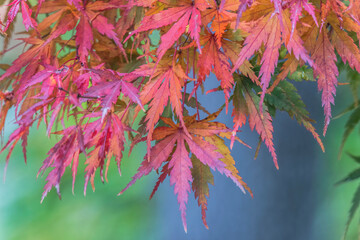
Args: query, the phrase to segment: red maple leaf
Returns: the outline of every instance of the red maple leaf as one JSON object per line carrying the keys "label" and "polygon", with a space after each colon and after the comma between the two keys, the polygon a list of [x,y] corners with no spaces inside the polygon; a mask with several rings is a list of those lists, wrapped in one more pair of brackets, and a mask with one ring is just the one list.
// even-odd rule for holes
{"label": "red maple leaf", "polygon": [[[185,118],[186,127],[191,135],[191,138],[186,134],[182,126],[174,123],[170,118],[161,118],[169,127],[159,127],[154,130],[152,139],[159,141],[156,145],[151,148],[150,156],[146,156],[140,167],[132,180],[119,194],[121,194],[139,179],[148,174],[153,170],[157,170],[165,163],[162,174],[153,192],[158,188],[158,183],[159,185],[168,174],[170,177],[170,184],[174,186],[174,191],[177,196],[184,228],[187,232],[186,217],[186,205],[188,198],[188,194],[190,191],[190,181],[200,176],[192,176],[190,169],[193,167],[190,157],[190,153],[196,156],[199,161],[213,170],[216,170],[230,178],[245,192],[244,188],[251,192],[247,186],[242,180],[234,166],[234,162],[229,153],[226,146],[222,143],[218,144],[216,143],[222,139],[217,136],[218,135],[230,138],[232,132],[225,125],[217,122],[210,122],[220,113],[218,112],[203,120],[196,121],[194,116]],[[203,198],[199,204],[204,204],[202,208],[203,220],[205,217],[205,208],[206,204]],[[198,183],[192,186],[197,189]],[[196,197],[200,193],[195,191]],[[204,223],[206,226],[206,221],[204,219]]]}

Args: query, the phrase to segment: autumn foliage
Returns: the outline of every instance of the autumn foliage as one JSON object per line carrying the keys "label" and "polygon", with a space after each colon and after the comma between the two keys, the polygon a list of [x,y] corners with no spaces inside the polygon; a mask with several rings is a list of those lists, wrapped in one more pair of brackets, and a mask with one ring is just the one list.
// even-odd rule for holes
{"label": "autumn foliage", "polygon": [[[125,145],[130,144],[130,151],[137,143],[146,142],[147,152],[133,179],[120,193],[121,194],[136,181],[154,170],[160,175],[151,196],[168,176],[180,206],[181,217],[186,231],[186,203],[192,190],[200,206],[205,226],[209,184],[213,184],[213,171],[217,171],[229,178],[243,191],[252,194],[250,189],[239,175],[229,148],[237,141],[247,146],[237,135],[247,121],[251,129],[256,131],[269,150],[276,168],[278,164],[273,138],[273,118],[277,111],[285,111],[307,129],[324,150],[322,142],[300,96],[291,81],[316,81],[321,94],[325,117],[323,133],[325,135],[332,116],[331,108],[338,83],[338,63],[342,62],[360,73],[359,39],[360,35],[360,1],[320,0],[106,0],[101,1],[83,0],[14,0],[9,2],[1,30],[4,44],[3,54],[7,52],[10,39],[14,34],[14,21],[22,21],[27,34],[16,47],[22,52],[11,65],[2,64],[3,73],[0,78],[0,131],[4,128],[5,119],[10,108],[14,108],[17,127],[1,150],[8,150],[7,164],[15,145],[21,142],[25,160],[29,129],[42,123],[46,125],[48,136],[58,135],[60,140],[49,152],[39,172],[47,175],[42,200],[54,186],[60,197],[60,181],[66,169],[71,168],[74,186],[79,164],[86,164],[84,192],[86,194],[88,183],[95,189],[95,179],[98,174],[103,182],[112,160],[120,170]],[[217,112],[210,113],[197,100],[211,73],[219,80],[218,87],[205,93],[223,92],[223,104]],[[215,121],[221,111],[232,109],[233,127]],[[80,155],[85,155],[85,163],[78,159]]]}

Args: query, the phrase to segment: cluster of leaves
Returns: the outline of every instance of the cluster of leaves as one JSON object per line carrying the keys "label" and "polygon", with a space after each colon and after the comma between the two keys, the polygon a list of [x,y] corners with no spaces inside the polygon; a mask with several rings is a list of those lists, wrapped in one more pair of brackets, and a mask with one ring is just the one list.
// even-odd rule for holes
{"label": "cluster of leaves", "polygon": [[[23,52],[11,65],[1,64],[5,71],[0,78],[0,97],[1,101],[0,132],[3,128],[8,110],[14,107],[17,127],[1,151],[8,149],[7,164],[15,145],[21,140],[25,159],[29,127],[43,123],[47,125],[47,136],[58,135],[61,139],[48,153],[39,173],[49,170],[42,200],[54,186],[60,196],[60,181],[67,167],[71,168],[74,185],[81,153],[86,157],[84,195],[89,181],[94,189],[94,180],[98,168],[103,182],[113,156],[119,171],[125,142],[131,143],[130,151],[137,143],[146,142],[147,153],[137,173],[121,194],[137,180],[153,171],[162,171],[151,196],[168,175],[179,203],[183,224],[186,232],[186,205],[191,188],[202,210],[203,222],[207,226],[205,215],[209,193],[208,185],[213,183],[212,170],[216,170],[230,178],[241,190],[251,192],[240,176],[224,138],[229,139],[231,148],[236,140],[243,143],[236,135],[239,130],[248,121],[250,128],[258,133],[268,149],[277,169],[278,165],[274,144],[272,120],[277,111],[285,111],[310,131],[323,150],[323,145],[303,102],[290,80],[316,80],[321,93],[325,116],[324,136],[331,118],[331,106],[334,102],[338,72],[337,61],[344,63],[356,71],[360,72],[360,54],[358,43],[360,32],[360,4],[353,0],[346,4],[339,0],[107,0],[98,1],[86,0],[40,0],[32,4],[25,0],[14,0],[8,5],[7,18],[3,24],[2,35],[10,35],[5,39],[3,53],[7,52],[9,40],[13,33],[13,25],[20,8],[26,36],[19,39],[24,47]],[[224,105],[214,113],[209,113],[198,100],[198,89],[204,87],[210,74],[214,74],[219,82],[219,87],[208,92],[221,91],[224,95]],[[230,102],[233,106],[232,115],[234,124],[232,129],[214,120],[224,107],[227,113]],[[53,131],[54,124],[62,126],[60,131]],[[75,124],[68,126],[68,119],[74,119]],[[209,115],[201,120],[200,111]],[[161,36],[157,42],[155,35]]]}

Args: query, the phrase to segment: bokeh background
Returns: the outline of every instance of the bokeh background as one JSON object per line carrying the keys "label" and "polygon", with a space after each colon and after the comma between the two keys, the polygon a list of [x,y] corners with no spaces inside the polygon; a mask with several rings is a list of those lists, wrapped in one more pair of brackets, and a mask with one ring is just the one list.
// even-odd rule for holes
{"label": "bokeh background", "polygon": [[[178,204],[168,179],[162,184],[154,198],[149,202],[148,198],[156,181],[157,175],[153,173],[139,181],[120,197],[115,196],[127,183],[135,172],[145,153],[145,147],[140,145],[135,149],[130,157],[125,157],[122,162],[123,173],[120,177],[114,164],[109,172],[108,183],[102,184],[98,176],[95,193],[89,188],[85,198],[83,194],[84,168],[79,168],[73,196],[71,189],[71,175],[70,168],[66,171],[61,184],[62,200],[59,200],[54,190],[50,192],[44,202],[40,204],[42,189],[45,183],[45,177],[35,177],[48,151],[58,139],[46,137],[44,126],[30,131],[28,153],[28,164],[24,163],[20,147],[16,147],[9,164],[5,182],[0,182],[0,240],[20,239],[39,240],[76,239],[80,240],[105,239],[233,239],[256,240],[341,240],[352,198],[357,186],[358,182],[335,186],[333,184],[357,166],[345,153],[340,161],[337,156],[344,128],[348,115],[331,122],[327,135],[324,141],[326,150],[324,154],[310,133],[284,113],[278,113],[274,120],[274,139],[279,161],[280,170],[276,170],[266,147],[262,145],[258,158],[254,161],[254,154],[258,139],[258,135],[246,126],[238,136],[252,146],[252,150],[239,144],[235,145],[232,152],[241,175],[254,192],[254,198],[243,194],[231,181],[221,174],[215,173],[215,186],[210,186],[210,197],[208,204],[207,218],[210,229],[208,231],[202,224],[200,211],[192,193],[189,198],[187,214],[188,234],[183,231]],[[321,107],[320,95],[314,82],[296,83],[313,119],[317,120],[316,127],[321,134],[323,125],[323,111]],[[333,110],[335,116],[351,103],[352,99],[347,86],[338,86],[336,104]],[[209,110],[215,110],[223,100],[223,95],[218,92],[207,95],[202,95],[200,99]],[[345,146],[345,152],[360,154],[360,138],[356,130],[350,137]],[[358,213],[348,233],[348,239],[358,239]],[[6,141],[10,133],[15,129],[13,125],[13,114],[9,113],[3,140]],[[218,120],[232,126],[231,116],[223,112]],[[209,77],[206,88],[211,89],[219,84],[213,75]],[[0,63],[9,63],[14,59],[16,51],[2,58]],[[0,170],[4,169],[6,152],[0,156]],[[341,73],[340,82],[348,81],[345,73]],[[4,178],[4,173],[0,172],[0,179]]]}

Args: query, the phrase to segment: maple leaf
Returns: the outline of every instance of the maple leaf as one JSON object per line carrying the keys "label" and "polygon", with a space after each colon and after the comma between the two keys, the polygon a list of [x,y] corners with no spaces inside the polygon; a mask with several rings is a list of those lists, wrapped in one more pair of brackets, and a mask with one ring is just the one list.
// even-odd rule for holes
{"label": "maple leaf", "polygon": [[153,15],[145,16],[141,23],[140,27],[130,34],[125,40],[126,41],[133,35],[141,32],[160,28],[169,25],[173,24],[173,25],[168,32],[161,36],[161,42],[157,50],[157,62],[159,62],[165,54],[168,49],[184,34],[187,29],[187,26],[189,26],[189,32],[190,36],[194,39],[200,51],[201,51],[200,42],[200,37],[199,33],[201,25],[201,14],[198,8],[199,4],[192,4],[190,1],[186,4],[179,4],[179,6],[175,6],[159,12]]}
{"label": "maple leaf", "polygon": [[[101,15],[98,11],[116,8],[117,6],[110,3],[106,3],[101,1],[87,3],[83,6],[82,1],[61,1],[47,6],[47,2],[43,3],[42,9],[38,12],[45,13],[50,13],[56,11],[58,11],[53,14],[52,19],[48,19],[48,21],[55,21],[54,19],[58,18],[63,14],[67,14],[66,18],[60,18],[58,25],[53,28],[53,32],[47,40],[46,44],[59,36],[64,34],[67,31],[74,29],[77,21],[71,21],[79,18],[81,18],[76,28],[76,43],[79,56],[80,54],[80,59],[83,64],[87,62],[87,58],[93,41],[93,29],[95,29],[101,34],[106,36],[114,41],[126,59],[128,58],[123,47],[115,31],[115,27],[110,23],[108,22],[107,18]],[[69,4],[74,4],[78,12],[70,7]],[[67,22],[63,19],[69,20]]]}
{"label": "maple leaf", "polygon": [[[217,78],[221,83],[221,88],[223,89],[225,96],[226,105],[228,104],[228,100],[230,96],[230,91],[232,88],[234,82],[227,56],[222,52],[217,44],[217,41],[213,34],[208,33],[207,37],[203,39],[207,42],[203,49],[203,52],[199,55],[198,62],[198,67],[199,71],[198,76],[198,85],[202,83],[210,73],[212,71],[214,72]],[[192,90],[195,91],[196,89]]]}
{"label": "maple leaf", "polygon": [[[354,41],[346,32],[341,29],[342,28],[341,24],[338,19],[333,16],[329,16],[328,21],[329,19],[329,22],[333,28],[332,34],[330,36],[331,42],[342,59],[343,63],[348,63],[351,68],[356,69],[359,73],[360,69],[360,52],[358,47],[354,42]],[[356,23],[351,24],[356,26]],[[349,28],[351,29],[349,30],[355,30],[353,29]]]}
{"label": "maple leaf", "polygon": [[237,132],[239,128],[240,128],[246,123],[247,115],[249,114],[245,99],[238,84],[237,83],[234,90],[233,101],[233,106],[234,106],[232,114],[234,124],[232,133],[231,144],[230,146],[232,149],[235,138]]}
{"label": "maple leaf", "polygon": [[46,45],[53,41],[55,39],[69,31],[71,31],[76,26],[77,20],[73,14],[71,13],[67,13],[64,17],[59,20],[56,25],[52,30],[49,36],[43,44],[44,45]]}
{"label": "maple leaf", "polygon": [[221,48],[221,44],[222,36],[224,33],[226,28],[237,16],[237,14],[230,12],[233,11],[238,10],[239,2],[238,0],[230,0],[226,1],[222,1],[220,7],[218,6],[216,1],[209,1],[210,5],[209,9],[207,9],[204,13],[205,25],[211,24],[210,25],[211,29],[214,33],[216,40],[216,41],[218,48]]}
{"label": "maple leaf", "polygon": [[[217,134],[228,133],[232,132],[223,124],[215,122],[210,122],[220,113],[217,112],[202,120],[196,121],[194,116],[185,118],[186,127],[191,135],[191,138],[186,134],[183,127],[175,123],[169,118],[161,118],[169,127],[163,126],[157,127],[153,133],[153,139],[159,141],[156,145],[151,148],[149,159],[146,155],[145,158],[137,172],[129,183],[119,194],[120,195],[139,179],[148,174],[153,170],[158,170],[164,162],[168,162],[158,182],[160,184],[167,175],[170,175],[170,184],[175,185],[174,191],[177,196],[184,228],[187,232],[186,217],[186,205],[190,188],[189,182],[193,182],[193,179],[197,179],[199,176],[192,176],[190,169],[199,166],[197,165],[193,166],[189,154],[192,153],[202,164],[207,166],[213,170],[217,170],[221,173],[229,177],[243,190],[244,188],[250,190],[247,186],[237,174],[237,170],[233,165],[233,159],[229,159],[228,154],[224,149],[225,145],[216,146],[212,142]],[[203,195],[199,203],[202,205],[202,211],[203,219],[205,219],[205,211],[206,205]],[[199,187],[204,188],[195,182],[193,188]],[[197,191],[205,191],[200,189],[196,189],[195,194],[199,196]],[[197,174],[198,168],[191,171]],[[159,187],[157,183],[155,191]],[[205,220],[203,224],[207,225]]]}
{"label": "maple leaf", "polygon": [[[148,142],[147,140],[148,149],[150,149],[150,142],[152,139],[152,134],[157,123],[169,99],[173,110],[181,122],[182,126],[185,126],[182,110],[182,103],[181,105],[182,97],[181,90],[184,85],[185,79],[190,79],[184,72],[180,65],[162,65],[160,64],[152,75],[151,81],[147,82],[140,94],[141,101],[144,105],[149,104],[149,108],[146,116],[148,136]],[[151,75],[154,64],[151,63],[144,66],[137,71],[137,74],[145,76]]]}
{"label": "maple leaf", "polygon": [[[225,145],[225,141],[221,137],[226,137],[224,138],[230,139],[230,132],[226,132],[228,133],[220,133],[221,138],[220,136],[214,135],[213,135],[204,139],[215,146],[217,146],[217,151],[223,155],[223,158],[220,159],[225,165],[226,170],[224,174],[229,178],[245,193],[245,190],[249,192],[252,197],[253,195],[251,190],[239,175],[239,173],[236,167],[235,166],[235,161],[231,155],[229,148]],[[246,146],[249,146],[244,143],[241,140],[237,139],[238,141]]]}
{"label": "maple leaf", "polygon": [[[242,43],[244,39],[244,34],[241,30],[237,30],[236,32],[229,30],[224,33],[222,43],[222,48],[224,52],[224,54],[228,57],[231,62],[236,62],[237,58],[238,60],[238,55],[241,49]],[[258,85],[260,85],[258,78],[253,70],[253,66],[250,62],[246,60],[239,68],[241,74],[247,76],[254,82]]]}
{"label": "maple leaf", "polygon": [[302,100],[300,96],[296,92],[296,88],[290,83],[286,81],[282,81],[274,90],[271,95],[267,95],[266,102],[270,105],[275,109],[288,112],[289,116],[297,119],[298,123],[303,125],[313,136],[319,144],[322,150],[325,151],[324,146],[319,136],[315,130],[314,126],[312,124],[313,120],[309,118],[309,112],[305,109],[305,105]]}
{"label": "maple leaf", "polygon": [[105,35],[109,38],[113,40],[115,43],[120,49],[126,59],[127,59],[127,56],[125,50],[116,33],[114,30],[115,28],[112,24],[108,23],[107,18],[101,15],[89,14],[91,19],[92,19],[92,25],[97,31],[103,35]]}
{"label": "maple leaf", "polygon": [[79,51],[80,59],[81,62],[86,63],[87,59],[88,53],[91,49],[93,38],[92,30],[90,25],[87,19],[83,16],[80,19],[79,23],[76,28],[77,33],[76,36],[76,43],[79,47]]}
{"label": "maple leaf", "polygon": [[289,52],[293,52],[298,60],[300,56],[305,61],[312,65],[312,61],[307,54],[306,49],[302,46],[300,37],[290,29],[290,23],[286,11],[277,11],[275,7],[275,11],[269,13],[264,17],[259,19],[256,26],[245,40],[244,45],[240,52],[237,60],[234,65],[232,72],[233,72],[243,64],[245,60],[249,60],[260,47],[264,44],[265,46],[265,50],[261,59],[261,66],[259,74],[261,78],[262,91],[260,105],[262,105],[263,100],[276,66],[277,66],[279,57],[279,50],[285,38],[285,44]]}
{"label": "maple leaf", "polygon": [[85,97],[101,98],[101,103],[103,106],[102,120],[106,113],[110,110],[113,105],[117,100],[120,94],[121,93],[130,98],[134,103],[138,104],[141,109],[145,110],[138,95],[138,89],[133,86],[132,84],[121,78],[126,75],[116,72],[112,71],[108,69],[104,70],[96,69],[89,69],[93,75],[90,76],[98,75],[98,77],[105,79],[109,79],[113,81],[106,82],[102,82],[96,85],[89,88],[84,96]]}
{"label": "maple leaf", "polygon": [[0,92],[0,104],[1,108],[0,113],[0,133],[2,133],[5,123],[6,117],[10,108],[11,108],[14,103],[13,99],[14,97],[13,92],[4,92],[6,93]]}
{"label": "maple leaf", "polygon": [[20,125],[9,137],[9,139],[8,141],[0,151],[0,154],[4,152],[7,148],[9,148],[8,153],[6,157],[6,161],[4,171],[4,181],[6,177],[6,172],[10,157],[14,148],[19,141],[20,140],[22,140],[22,150],[24,155],[24,159],[26,163],[26,151],[27,141],[27,137],[29,133],[29,125],[22,124],[24,125]]}
{"label": "maple leaf", "polygon": [[237,29],[239,25],[240,19],[242,17],[242,13],[246,10],[246,8],[251,6],[254,2],[253,0],[240,0],[240,3],[237,11],[237,15],[235,29]]}
{"label": "maple leaf", "polygon": [[[285,11],[282,12],[280,20],[279,19],[282,33],[282,38],[284,39],[285,45],[289,53],[295,56],[296,60],[303,61],[305,61],[309,66],[313,66],[313,62],[309,55],[307,50],[303,45],[303,41],[300,36],[298,32],[291,28],[290,18],[289,16],[289,12],[285,10]],[[317,22],[315,19],[314,21],[317,27]]]}
{"label": "maple leaf", "polygon": [[[38,64],[39,64],[38,61],[35,61],[36,57],[45,53],[48,49],[42,47],[43,41],[41,40],[35,40],[35,42],[33,42],[33,46],[19,56],[18,58],[14,60],[12,64],[6,71],[6,72],[1,75],[0,80],[1,81],[2,81],[7,78],[20,71],[23,67],[28,66],[27,69],[28,69],[30,65],[37,68]],[[23,76],[27,74],[25,73],[24,72]],[[25,80],[27,79],[22,78]]]}
{"label": "maple leaf", "polygon": [[151,7],[156,0],[134,0],[133,3],[134,5],[139,6],[147,7]]}
{"label": "maple leaf", "polygon": [[79,10],[81,10],[82,6],[81,7],[82,3],[81,0],[67,0],[67,2],[71,5],[72,4]]}
{"label": "maple leaf", "polygon": [[358,1],[351,0],[348,2],[350,2],[347,9],[345,10],[354,21],[359,25],[360,25],[360,15],[358,11],[357,10],[359,9],[360,5]]}
{"label": "maple leaf", "polygon": [[291,0],[290,2],[291,6],[290,8],[291,18],[291,22],[292,26],[291,31],[291,36],[292,36],[295,30],[297,22],[299,21],[299,19],[302,15],[302,11],[303,9],[309,13],[312,17],[317,26],[318,26],[317,20],[315,14],[315,8],[312,4],[307,1],[309,0]]}
{"label": "maple leaf", "polygon": [[61,132],[63,136],[61,140],[48,152],[48,156],[44,161],[42,166],[39,171],[38,176],[42,171],[44,175],[46,169],[53,167],[46,178],[47,182],[45,186],[41,201],[42,202],[50,190],[55,187],[60,198],[60,181],[67,167],[72,163],[73,191],[74,187],[80,153],[82,152],[86,154],[85,149],[92,149],[89,154],[90,157],[86,160],[84,192],[86,196],[87,185],[90,180],[93,190],[95,190],[94,181],[96,169],[100,168],[100,177],[104,182],[104,176],[103,171],[105,163],[105,158],[107,157],[105,173],[105,178],[107,181],[107,174],[111,158],[115,155],[115,161],[121,174],[120,167],[125,140],[124,132],[131,130],[125,127],[120,118],[115,113],[108,113],[105,118],[103,124],[100,119],[83,126],[79,125],[70,127]]}
{"label": "maple leaf", "polygon": [[231,147],[234,141],[234,137],[239,127],[241,127],[245,122],[248,115],[248,120],[251,130],[256,130],[260,136],[262,140],[268,148],[272,156],[274,164],[277,169],[279,168],[275,151],[273,140],[273,132],[272,119],[268,111],[266,106],[263,107],[263,111],[261,111],[259,105],[260,97],[256,95],[253,91],[248,85],[242,84],[240,84],[238,80],[237,84],[239,87],[235,88],[236,94],[234,94],[234,109],[233,113],[234,119],[234,128],[232,134],[232,140]]}
{"label": "maple leaf", "polygon": [[[305,64],[302,60],[306,61],[309,65],[314,67],[313,60],[305,53],[309,52],[313,52],[317,38],[318,34],[318,27],[316,23],[311,16],[305,16],[302,20],[305,24],[306,27],[303,27],[300,31],[302,32],[301,39],[297,32],[294,32],[292,38],[288,41],[287,45],[288,49],[293,50],[293,52],[289,51],[289,53],[284,57],[286,60],[283,64],[281,68],[281,72],[277,75],[272,86],[268,90],[268,92],[272,92],[276,86],[290,74],[292,74],[297,70],[299,66],[303,66]],[[285,35],[289,37],[290,35],[290,23],[288,15],[285,11],[283,20],[284,24]]]}
{"label": "maple leaf", "polygon": [[336,16],[339,20],[341,22],[344,17],[344,13],[346,9],[346,6],[342,1],[338,0],[329,0],[325,3],[321,2],[321,15],[320,13],[321,20],[321,24],[320,28],[321,30],[326,23],[327,23],[327,19],[331,14],[335,14]]}
{"label": "maple leaf", "polygon": [[166,178],[166,177],[170,175],[169,162],[167,162],[163,167],[161,173],[161,174],[158,179],[149,198],[151,200],[154,195],[158,189],[161,183],[163,183],[163,182]]}
{"label": "maple leaf", "polygon": [[36,21],[32,18],[31,17],[32,12],[31,10],[26,3],[26,0],[14,0],[8,5],[11,6],[11,7],[8,13],[8,17],[6,23],[4,31],[6,31],[14,20],[19,10],[20,6],[19,6],[21,2],[21,10],[22,14],[23,22],[24,25],[26,30],[28,31],[30,27],[34,28],[35,29],[37,25]]}
{"label": "maple leaf", "polygon": [[322,30],[319,34],[314,51],[312,54],[312,58],[313,58],[317,68],[314,69],[314,74],[319,75],[318,82],[318,87],[322,92],[322,104],[324,108],[325,118],[325,122],[323,132],[325,136],[330,121],[331,115],[331,104],[334,104],[334,96],[336,92],[337,81],[338,71],[337,67],[335,63],[337,59],[335,54],[334,49],[329,40],[326,29],[322,29]]}
{"label": "maple leaf", "polygon": [[76,139],[77,132],[74,127],[70,127],[64,131],[64,136],[48,153],[49,156],[44,160],[43,164],[40,169],[38,175],[43,172],[49,167],[53,167],[53,168],[48,175],[46,179],[48,181],[44,187],[44,191],[42,196],[41,201],[42,202],[52,187],[55,187],[58,195],[61,200],[60,187],[60,181],[65,171],[66,167],[70,165],[74,157],[74,162],[77,162],[79,157],[78,152],[78,147]]}
{"label": "maple leaf", "polygon": [[261,83],[263,92],[261,97],[262,101],[267,88],[269,86],[270,80],[276,66],[279,54],[279,49],[281,45],[281,41],[280,36],[281,36],[280,25],[277,16],[273,16],[270,14],[261,20],[257,26],[253,31],[246,39],[243,47],[240,53],[237,61],[234,66],[233,71],[243,64],[244,60],[249,60],[253,55],[257,49],[261,48],[261,44],[266,43],[266,48],[263,56],[261,60],[262,66],[260,70],[260,75],[262,75]]}
{"label": "maple leaf", "polygon": [[350,116],[345,126],[345,131],[344,131],[340,147],[338,157],[340,160],[343,149],[344,146],[346,141],[350,135],[351,132],[353,131],[360,121],[360,109],[359,107],[354,105],[352,108],[353,111]]}
{"label": "maple leaf", "polygon": [[270,93],[276,88],[276,86],[290,74],[292,74],[297,70],[300,63],[295,57],[293,54],[289,54],[285,56],[286,60],[285,61],[281,67],[280,73],[277,75],[273,83],[269,88],[267,92]]}
{"label": "maple leaf", "polygon": [[210,166],[204,165],[199,159],[198,160],[194,154],[191,158],[193,166],[191,170],[193,178],[192,187],[192,189],[195,195],[195,199],[197,197],[199,206],[201,206],[202,218],[204,224],[207,229],[208,225],[206,221],[207,199],[208,196],[209,198],[209,189],[208,185],[209,183],[213,185],[214,185],[214,179],[209,167]]}

